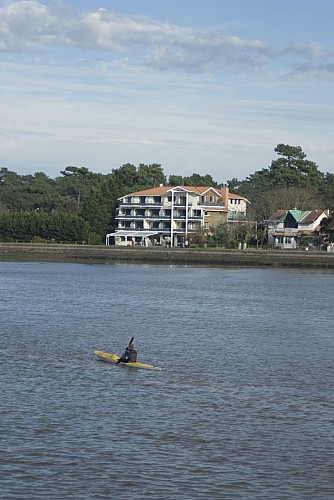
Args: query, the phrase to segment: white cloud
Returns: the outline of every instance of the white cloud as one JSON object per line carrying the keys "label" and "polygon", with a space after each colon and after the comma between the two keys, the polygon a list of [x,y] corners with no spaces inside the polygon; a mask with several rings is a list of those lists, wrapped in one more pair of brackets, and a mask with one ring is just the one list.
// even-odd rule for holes
{"label": "white cloud", "polygon": [[333,50],[324,48],[318,42],[304,43],[292,43],[283,48],[273,46],[260,40],[248,40],[233,36],[227,36],[218,31],[194,29],[156,21],[142,16],[128,16],[102,9],[91,12],[78,13],[56,3],[46,6],[34,0],[23,0],[6,3],[0,10],[0,50],[4,51],[19,52],[33,50],[37,51],[47,47],[87,50],[94,52],[107,59],[119,58],[121,62],[125,56],[128,65],[137,65],[148,66],[156,70],[178,70],[184,72],[192,72],[251,71],[267,69],[273,70],[277,61],[284,66],[289,61],[290,67],[317,70],[315,63],[330,67],[334,62]]}
{"label": "white cloud", "polygon": [[292,43],[288,44],[286,49],[288,53],[294,53],[302,57],[312,61],[320,61],[332,56],[333,55],[331,50],[326,49],[317,42],[311,42],[307,43]]}
{"label": "white cloud", "polygon": [[58,15],[53,14],[51,10],[39,3],[34,1],[24,1],[11,2],[0,9],[0,31],[1,35],[0,42],[0,49],[4,51],[19,51],[30,50],[37,46],[53,44],[59,39],[59,23],[60,19]]}

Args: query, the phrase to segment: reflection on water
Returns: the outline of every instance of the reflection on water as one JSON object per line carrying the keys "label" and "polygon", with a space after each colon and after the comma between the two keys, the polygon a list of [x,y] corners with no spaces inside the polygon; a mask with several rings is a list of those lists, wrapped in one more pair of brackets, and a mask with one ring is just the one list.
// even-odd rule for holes
{"label": "reflection on water", "polygon": [[[0,283],[2,322],[1,364],[2,396],[0,430],[5,439],[2,455],[1,499],[66,499],[147,498],[308,499],[332,499],[334,455],[333,448],[333,346],[331,296],[334,280],[333,274],[289,270],[219,269],[167,266],[0,263]],[[95,349],[121,353],[133,334],[141,361],[163,366],[161,372],[138,371],[97,361],[91,352]]]}

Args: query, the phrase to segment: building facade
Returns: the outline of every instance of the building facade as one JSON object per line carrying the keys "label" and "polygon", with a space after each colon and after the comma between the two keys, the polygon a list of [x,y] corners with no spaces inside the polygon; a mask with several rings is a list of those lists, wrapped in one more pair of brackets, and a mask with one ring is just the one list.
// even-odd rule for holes
{"label": "building facade", "polygon": [[189,235],[200,230],[207,230],[213,225],[223,220],[228,221],[237,220],[245,216],[248,201],[243,197],[229,193],[228,187],[221,188],[207,187],[178,186],[174,187],[165,186],[158,187],[131,193],[120,198],[116,218],[117,225],[114,232],[106,235],[106,244],[125,245],[131,245],[135,244],[148,245],[154,244],[174,246],[187,245]]}
{"label": "building facade", "polygon": [[320,210],[306,211],[308,210],[279,210],[267,220],[268,234],[268,245],[272,245],[279,248],[288,249],[293,249],[297,248],[299,240],[303,237],[311,237],[313,232],[319,229],[320,223],[323,219],[329,216],[328,211]]}

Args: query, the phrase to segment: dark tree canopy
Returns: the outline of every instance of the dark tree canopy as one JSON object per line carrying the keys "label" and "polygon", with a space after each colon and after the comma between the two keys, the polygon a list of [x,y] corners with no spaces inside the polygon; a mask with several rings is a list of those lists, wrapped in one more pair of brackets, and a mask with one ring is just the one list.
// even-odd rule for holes
{"label": "dark tree canopy", "polygon": [[274,150],[280,158],[272,161],[270,167],[255,172],[247,177],[244,181],[238,182],[235,178],[228,182],[229,186],[233,186],[248,197],[252,198],[266,191],[271,188],[287,188],[291,187],[304,188],[318,187],[323,180],[323,175],[319,170],[317,164],[306,159],[306,155],[299,146],[295,147],[279,144]]}
{"label": "dark tree canopy", "polygon": [[[55,225],[58,215],[68,229],[73,224],[73,234],[78,234],[76,224],[81,221],[85,221],[85,236],[91,241],[103,244],[106,232],[112,231],[115,226],[116,211],[119,198],[129,193],[162,185],[178,186],[178,185],[219,187],[225,183],[215,181],[210,174],[202,175],[195,173],[189,176],[183,176],[179,174],[171,174],[167,180],[162,166],[158,163],[133,165],[128,162],[118,168],[114,168],[106,175],[92,172],[87,167],[68,166],[60,172],[60,176],[52,180],[43,172],[27,175],[20,175],[4,167],[0,168],[0,217],[17,214],[17,218],[11,222],[11,228],[19,226],[19,220],[22,226],[18,233],[32,236],[31,228],[36,227],[37,221],[42,225],[43,217],[51,217]],[[272,161],[270,166],[254,172],[243,180],[233,178],[227,183],[231,192],[245,196],[251,203],[248,209],[248,215],[253,220],[261,221],[269,216],[279,208],[285,209],[290,208],[308,209],[323,208],[334,210],[334,174],[320,172],[316,163],[308,160],[301,147],[278,144],[274,150],[278,157]],[[33,218],[23,219],[19,214],[39,214],[40,219]],[[4,238],[4,224],[0,233],[0,240]],[[6,238],[15,238],[14,232],[11,237],[7,231]],[[70,215],[73,218],[62,218]]]}
{"label": "dark tree canopy", "polygon": [[204,176],[198,175],[200,174],[193,173],[191,176],[185,177],[178,175],[172,175],[169,177],[168,184],[171,186],[183,185],[186,186],[204,186],[217,187],[220,185],[215,181],[213,180],[212,176],[208,174]]}
{"label": "dark tree canopy", "polygon": [[[296,208],[303,209],[325,208],[325,175],[319,171],[317,164],[306,159],[306,155],[299,146],[295,147],[279,143],[274,150],[280,158],[272,160],[270,167],[262,169],[251,174],[244,181],[238,181],[235,177],[228,182],[230,190],[246,197],[252,203],[250,211],[256,219],[266,218],[278,209]],[[332,184],[328,178],[327,193],[334,189]]]}
{"label": "dark tree canopy", "polygon": [[334,241],[334,218],[332,215],[331,217],[325,218],[321,221],[320,226],[319,234],[321,243],[325,245],[329,243],[333,243]]}

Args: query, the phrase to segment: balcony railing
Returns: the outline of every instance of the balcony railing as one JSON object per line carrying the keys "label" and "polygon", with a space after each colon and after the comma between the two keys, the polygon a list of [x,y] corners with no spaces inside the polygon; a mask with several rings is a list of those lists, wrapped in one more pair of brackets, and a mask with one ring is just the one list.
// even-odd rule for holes
{"label": "balcony railing", "polygon": [[119,215],[115,217],[115,219],[120,220],[124,219],[128,219],[139,220],[137,219],[146,220],[153,220],[151,219],[158,220],[170,220],[171,218],[171,216],[164,216],[158,215],[160,216],[150,215],[151,216],[145,215]]}
{"label": "balcony railing", "polygon": [[198,202],[198,205],[201,206],[213,207],[226,208],[226,205],[224,204],[213,203],[205,202]]}
{"label": "balcony railing", "polygon": [[[171,228],[169,227],[160,227],[156,226],[152,227],[142,227],[122,226],[117,226],[116,231],[140,231],[144,232],[146,231],[167,232],[171,233]],[[184,228],[176,227],[172,229],[174,233],[185,233],[186,229]],[[198,228],[188,228],[187,232],[189,233],[198,231]]]}
{"label": "balcony railing", "polygon": [[162,206],[162,202],[124,202],[124,201],[119,203],[119,206],[135,206],[133,207],[141,206],[145,207],[146,206]]}
{"label": "balcony railing", "polygon": [[[122,219],[146,219],[144,220],[153,219],[169,220],[171,219],[171,215],[138,215],[124,214],[120,214],[115,217],[115,218],[119,220]],[[197,215],[174,215],[173,218],[175,220],[201,220],[203,216]]]}
{"label": "balcony railing", "polygon": [[301,231],[301,228],[273,228],[273,233],[284,236],[285,233],[297,233]]}

